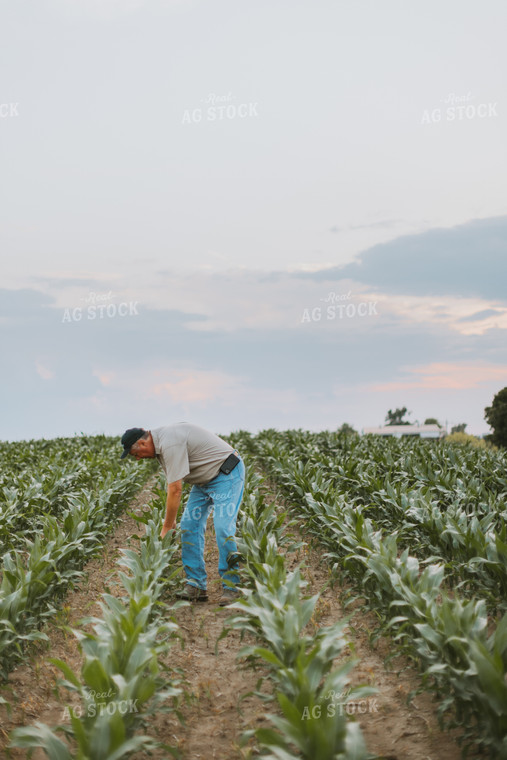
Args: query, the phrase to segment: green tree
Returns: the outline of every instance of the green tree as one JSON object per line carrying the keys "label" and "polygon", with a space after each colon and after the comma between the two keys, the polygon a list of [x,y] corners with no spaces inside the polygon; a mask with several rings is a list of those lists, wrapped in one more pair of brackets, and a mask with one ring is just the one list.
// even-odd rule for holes
{"label": "green tree", "polygon": [[398,425],[408,425],[412,424],[408,421],[404,421],[403,418],[407,413],[407,407],[399,408],[393,411],[389,410],[387,413],[385,420],[387,426]]}
{"label": "green tree", "polygon": [[359,435],[357,431],[348,423],[343,423],[337,431],[339,434],[354,435]]}
{"label": "green tree", "polygon": [[438,427],[442,427],[436,418],[427,418],[424,422],[425,425],[434,424],[438,425]]}
{"label": "green tree", "polygon": [[462,423],[451,427],[451,434],[458,433],[465,433],[465,430],[467,426],[467,423]]}
{"label": "green tree", "polygon": [[485,408],[485,418],[487,422],[493,430],[493,433],[486,438],[494,444],[503,447],[507,447],[507,386],[495,395],[491,406]]}

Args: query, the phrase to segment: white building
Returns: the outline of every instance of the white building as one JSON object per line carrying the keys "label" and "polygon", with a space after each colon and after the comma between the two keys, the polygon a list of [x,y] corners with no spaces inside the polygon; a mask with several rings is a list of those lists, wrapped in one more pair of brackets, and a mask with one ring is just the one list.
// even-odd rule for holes
{"label": "white building", "polygon": [[363,428],[362,434],[373,434],[385,436],[392,436],[398,438],[405,436],[438,439],[444,437],[446,433],[445,429],[441,428],[437,424],[415,425],[395,425],[379,427]]}

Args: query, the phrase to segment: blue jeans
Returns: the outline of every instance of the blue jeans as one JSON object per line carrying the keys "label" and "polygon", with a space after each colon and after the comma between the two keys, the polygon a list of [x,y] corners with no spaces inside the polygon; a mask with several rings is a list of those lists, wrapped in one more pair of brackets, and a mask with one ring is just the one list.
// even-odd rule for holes
{"label": "blue jeans", "polygon": [[238,585],[239,577],[233,565],[230,569],[227,560],[229,553],[238,551],[234,538],[237,516],[243,493],[245,478],[245,465],[241,459],[234,469],[228,475],[221,473],[203,486],[193,485],[180,522],[182,534],[182,561],[188,583],[203,589],[207,587],[207,577],[204,558],[205,532],[208,515],[212,508],[214,513],[214,525],[219,554],[219,572],[224,588],[230,588],[230,584]]}

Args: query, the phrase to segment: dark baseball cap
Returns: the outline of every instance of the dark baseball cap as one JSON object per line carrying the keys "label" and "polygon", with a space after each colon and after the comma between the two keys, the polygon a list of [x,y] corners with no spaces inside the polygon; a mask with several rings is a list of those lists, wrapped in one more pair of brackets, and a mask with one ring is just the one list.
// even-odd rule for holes
{"label": "dark baseball cap", "polygon": [[121,460],[129,455],[131,446],[139,440],[147,431],[141,428],[132,428],[125,431],[121,438],[121,442],[124,447],[124,450],[120,458]]}

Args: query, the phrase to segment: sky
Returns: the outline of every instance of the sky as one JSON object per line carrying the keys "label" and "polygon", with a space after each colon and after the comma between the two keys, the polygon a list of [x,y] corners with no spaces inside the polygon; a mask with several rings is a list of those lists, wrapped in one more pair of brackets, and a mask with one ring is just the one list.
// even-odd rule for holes
{"label": "sky", "polygon": [[24,0],[0,5],[0,338],[3,351],[1,441],[101,433],[120,436],[129,427],[153,428],[185,419],[220,433],[269,428],[337,429],[344,421],[359,429],[383,424],[388,410],[406,406],[412,423],[434,417],[449,428],[463,422],[474,435],[489,433],[483,410],[507,383],[507,53],[504,37],[507,9],[503,0],[410,0],[255,0],[149,0]]}

